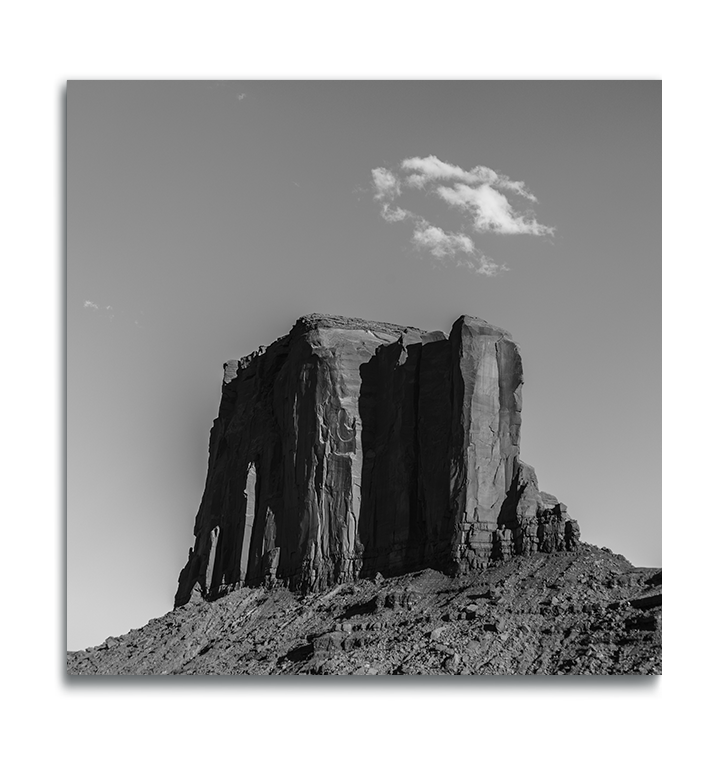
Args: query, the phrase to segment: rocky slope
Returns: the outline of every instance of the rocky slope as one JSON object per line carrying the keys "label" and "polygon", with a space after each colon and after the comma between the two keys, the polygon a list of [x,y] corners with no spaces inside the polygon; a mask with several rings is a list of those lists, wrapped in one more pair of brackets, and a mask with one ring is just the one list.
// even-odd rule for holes
{"label": "rocky slope", "polygon": [[638,568],[607,550],[581,544],[576,551],[516,557],[481,570],[452,577],[431,569],[389,579],[379,577],[343,583],[326,592],[299,597],[285,588],[241,588],[210,602],[197,591],[188,603],[121,637],[108,639],[100,646],[67,654],[68,674],[203,674],[434,675],[567,674],[661,674],[661,573],[656,569]]}
{"label": "rocky slope", "polygon": [[209,599],[242,586],[282,582],[292,590],[321,591],[337,583],[428,568],[453,572],[480,569],[492,559],[574,549],[580,531],[557,498],[540,491],[534,470],[519,459],[523,371],[519,352],[509,333],[475,317],[461,316],[448,334],[350,318],[312,315],[299,319],[289,334],[246,358],[226,362],[219,413],[211,432],[207,481],[195,526],[195,542],[179,580],[176,605],[185,604],[195,586]]}

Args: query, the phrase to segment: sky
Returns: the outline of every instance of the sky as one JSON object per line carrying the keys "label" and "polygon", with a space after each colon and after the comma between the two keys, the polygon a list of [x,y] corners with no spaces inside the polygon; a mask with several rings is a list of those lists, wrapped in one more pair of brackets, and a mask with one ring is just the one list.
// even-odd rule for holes
{"label": "sky", "polygon": [[661,566],[661,81],[247,81],[70,81],[67,90],[67,648],[80,649],[135,628],[171,609],[179,573],[186,560],[206,474],[208,435],[219,404],[222,364],[278,339],[303,313],[324,312],[447,331],[460,314],[476,315],[510,331],[521,350],[525,372],[521,458],[536,468],[541,488],[560,497],[580,526],[583,539],[622,554],[638,566]]}

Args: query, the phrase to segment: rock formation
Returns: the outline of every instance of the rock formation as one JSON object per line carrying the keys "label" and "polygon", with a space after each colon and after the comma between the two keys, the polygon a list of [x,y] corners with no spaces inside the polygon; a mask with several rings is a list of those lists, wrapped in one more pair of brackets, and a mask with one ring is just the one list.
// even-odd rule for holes
{"label": "rock formation", "polygon": [[558,499],[539,490],[534,470],[519,459],[523,371],[518,348],[507,332],[476,318],[460,316],[449,334],[356,319],[313,315],[299,319],[288,335],[248,357],[226,362],[219,413],[211,432],[207,480],[195,527],[195,543],[180,577],[175,606],[186,604],[197,585],[204,596],[217,596],[238,586],[283,583],[293,590],[312,591],[375,574],[395,575],[425,568],[456,572],[482,568],[492,561],[525,554],[574,550],[580,537],[577,526]]}

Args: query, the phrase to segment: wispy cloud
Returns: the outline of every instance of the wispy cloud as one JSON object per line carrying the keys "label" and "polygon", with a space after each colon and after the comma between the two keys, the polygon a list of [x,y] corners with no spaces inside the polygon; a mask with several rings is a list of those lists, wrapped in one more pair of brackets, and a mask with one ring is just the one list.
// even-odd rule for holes
{"label": "wispy cloud", "polygon": [[[94,313],[96,313],[110,320],[111,321],[115,319],[116,315],[116,309],[111,305],[102,306],[90,300],[85,300],[83,303],[83,308],[89,310]],[[123,310],[119,310],[120,319],[122,319],[124,314],[125,314]]]}
{"label": "wispy cloud", "polygon": [[94,302],[89,300],[85,300],[83,306],[84,308],[108,317],[111,320],[113,320],[115,316],[112,305],[107,305],[102,307]]}
{"label": "wispy cloud", "polygon": [[[487,276],[491,276],[508,267],[499,265],[480,252],[468,232],[544,236],[552,235],[555,229],[538,223],[532,211],[518,212],[508,198],[510,194],[534,203],[538,200],[528,189],[524,181],[513,181],[507,176],[481,165],[466,170],[459,166],[445,162],[434,156],[405,158],[396,168],[379,167],[372,170],[374,198],[382,203],[381,218],[391,223],[407,220],[414,224],[412,242],[416,248],[425,250],[438,259],[456,258],[455,263]],[[448,232],[403,207],[397,206],[394,201],[409,189],[423,190],[447,204],[449,208],[460,212],[464,220],[464,228],[459,232]]]}
{"label": "wispy cloud", "polygon": [[474,260],[466,259],[460,259],[456,258],[456,262],[458,266],[462,266],[478,274],[491,277],[497,275],[499,271],[508,271],[509,267],[505,264],[499,265],[487,256],[481,253],[477,253]]}
{"label": "wispy cloud", "polygon": [[400,184],[396,176],[386,168],[380,167],[372,170],[373,183],[376,191],[375,198],[379,200],[387,199],[391,199],[400,194]]}
{"label": "wispy cloud", "polygon": [[413,235],[413,242],[417,245],[427,248],[431,254],[438,258],[449,257],[457,252],[474,253],[475,246],[471,239],[464,234],[448,233],[443,230],[424,221],[419,221],[416,226]]}
{"label": "wispy cloud", "polygon": [[416,217],[412,240],[416,247],[427,249],[433,257],[440,260],[453,259],[456,265],[464,267],[478,274],[486,276],[494,276],[500,271],[508,270],[506,265],[501,266],[479,251],[471,238],[462,233],[447,232],[437,226],[432,225],[424,219]]}
{"label": "wispy cloud", "polygon": [[416,157],[404,160],[401,165],[404,170],[413,172],[405,179],[409,186],[423,188],[427,183],[442,180],[455,180],[470,185],[479,185],[486,184],[502,189],[509,190],[534,202],[538,199],[528,191],[524,182],[520,181],[513,181],[506,176],[498,173],[487,167],[479,165],[467,171],[458,166],[446,163],[434,156],[429,156],[424,158]]}
{"label": "wispy cloud", "polygon": [[381,217],[388,222],[398,222],[412,216],[413,215],[406,210],[399,207],[392,208],[386,203],[384,203],[381,212]]}
{"label": "wispy cloud", "polygon": [[473,187],[463,183],[457,183],[453,188],[438,186],[434,192],[448,204],[472,216],[474,230],[480,233],[489,232],[504,234],[552,235],[555,230],[537,222],[534,217],[528,221],[524,215],[516,213],[505,195],[486,183]]}

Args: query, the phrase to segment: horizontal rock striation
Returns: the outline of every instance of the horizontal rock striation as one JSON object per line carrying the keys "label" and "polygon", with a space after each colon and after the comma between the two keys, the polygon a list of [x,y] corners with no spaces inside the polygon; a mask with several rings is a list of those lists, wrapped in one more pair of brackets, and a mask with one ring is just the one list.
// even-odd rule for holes
{"label": "horizontal rock striation", "polygon": [[488,562],[525,554],[574,550],[580,533],[561,502],[539,489],[534,470],[519,460],[523,373],[519,350],[508,333],[477,318],[460,316],[449,334],[349,318],[312,315],[299,319],[289,334],[246,358],[226,362],[219,413],[211,431],[207,480],[195,526],[195,544],[180,575],[175,605],[185,605],[197,585],[204,596],[215,596],[240,585],[285,583],[292,589],[311,591],[376,573],[399,574],[426,567],[455,572],[485,567]]}

